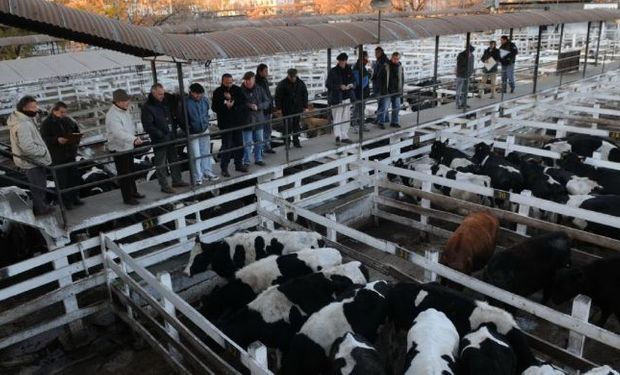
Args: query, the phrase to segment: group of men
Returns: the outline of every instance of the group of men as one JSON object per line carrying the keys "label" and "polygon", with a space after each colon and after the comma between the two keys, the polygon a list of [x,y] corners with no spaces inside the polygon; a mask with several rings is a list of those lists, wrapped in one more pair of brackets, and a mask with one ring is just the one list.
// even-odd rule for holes
{"label": "group of men", "polygon": [[[400,53],[394,52],[389,60],[381,47],[376,47],[375,52],[376,61],[371,69],[367,67],[369,63],[368,52],[362,51],[362,57],[352,66],[348,64],[348,54],[340,53],[337,57],[337,63],[329,72],[326,81],[326,86],[328,90],[328,105],[332,106],[331,113],[334,135],[336,144],[353,142],[349,139],[349,130],[352,123],[351,118],[351,105],[353,104],[354,126],[368,132],[362,110],[362,100],[371,98],[371,82],[372,84],[372,96],[377,98],[378,107],[375,124],[383,130],[388,122],[391,127],[399,128],[399,113],[404,84],[404,71],[400,59]],[[388,108],[391,103],[391,116]]]}
{"label": "group of men", "polygon": [[[484,64],[483,71],[483,85],[490,89],[490,98],[494,98],[496,90],[496,84],[498,68],[501,64],[502,82],[502,92],[507,93],[507,86],[510,86],[510,93],[514,93],[515,88],[514,73],[514,67],[518,50],[516,46],[507,36],[503,35],[500,39],[500,46],[498,49],[495,41],[490,41],[489,46],[484,52],[481,60]],[[474,70],[474,56],[473,58],[474,46],[468,45],[465,50],[461,52],[457,55],[456,74],[456,105],[457,109],[465,109],[469,108],[466,103],[466,96],[468,92],[468,82]]]}

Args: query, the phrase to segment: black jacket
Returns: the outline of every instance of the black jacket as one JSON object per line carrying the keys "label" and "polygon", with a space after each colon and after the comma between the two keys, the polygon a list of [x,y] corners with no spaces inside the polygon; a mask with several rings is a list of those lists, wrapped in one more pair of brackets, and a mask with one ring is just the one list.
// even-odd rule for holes
{"label": "black jacket", "polygon": [[[400,62],[396,68],[389,60],[388,63],[384,64],[379,73],[377,79],[378,79],[379,89],[380,90],[376,92],[381,95],[385,95],[399,93],[403,94],[404,82],[404,71],[403,67]],[[393,77],[397,77],[397,82],[394,82]]]}
{"label": "black jacket", "polygon": [[61,164],[75,161],[79,144],[62,144],[58,143],[58,137],[65,137],[69,134],[74,133],[79,133],[78,124],[68,117],[60,118],[53,116],[51,113],[43,122],[40,129],[41,135],[46,144],[51,156],[53,164]]}
{"label": "black jacket", "polygon": [[518,50],[516,46],[513,42],[508,42],[508,43],[501,45],[500,44],[499,50],[504,50],[510,52],[502,58],[500,58],[500,61],[503,67],[504,66],[514,64],[516,57],[518,53]]}
{"label": "black jacket", "polygon": [[279,82],[276,88],[275,97],[276,108],[281,109],[284,116],[301,113],[308,107],[308,92],[305,83],[297,76],[296,82],[292,84],[288,78],[286,78]]}
{"label": "black jacket", "polygon": [[457,55],[457,59],[456,76],[459,78],[467,78],[471,76],[473,72],[474,63],[473,58],[473,53],[468,55],[468,51],[462,51]]}
{"label": "black jacket", "polygon": [[363,98],[370,98],[370,73],[366,67],[367,66],[362,66],[363,73],[360,76],[359,62],[355,64],[353,71],[355,82],[356,88],[355,86],[355,91],[356,99],[359,100]]}
{"label": "black jacket", "polygon": [[264,114],[267,115],[271,114],[273,109],[273,97],[270,90],[269,86],[269,82],[266,78],[260,77],[257,73],[256,78],[256,85],[260,86],[263,89],[271,104],[268,108],[263,111]]}
{"label": "black jacket", "polygon": [[496,73],[498,70],[498,65],[500,62],[500,54],[499,49],[495,48],[492,51],[490,47],[485,50],[481,59],[482,62],[486,62],[489,58],[493,58],[496,62],[496,65],[489,70],[483,69],[487,73]]}
{"label": "black jacket", "polygon": [[[355,95],[355,83],[352,70],[350,66],[346,65],[343,73],[338,66],[333,67],[329,72],[326,81],[326,86],[328,90],[328,105],[338,105],[345,99],[350,99],[352,102],[356,100]],[[348,85],[353,83],[354,87],[348,90],[342,91],[340,88],[341,85]]]}
{"label": "black jacket", "polygon": [[[233,85],[229,89],[223,86],[218,87],[214,92],[211,103],[213,111],[217,114],[217,121],[219,129],[229,129],[242,126],[249,113],[249,110],[246,105],[246,100],[239,86]],[[234,103],[230,110],[224,103],[225,99],[224,94],[225,92],[229,92]]]}
{"label": "black jacket", "polygon": [[379,93],[381,89],[381,84],[379,78],[379,76],[386,63],[390,63],[388,58],[384,53],[382,56],[373,63],[373,71],[371,79],[373,84],[373,92],[375,93]]}
{"label": "black jacket", "polygon": [[160,143],[172,140],[174,137],[174,133],[176,130],[169,103],[168,104],[166,97],[162,102],[158,102],[150,93],[148,98],[141,110],[141,119],[144,130],[149,134],[152,144]]}

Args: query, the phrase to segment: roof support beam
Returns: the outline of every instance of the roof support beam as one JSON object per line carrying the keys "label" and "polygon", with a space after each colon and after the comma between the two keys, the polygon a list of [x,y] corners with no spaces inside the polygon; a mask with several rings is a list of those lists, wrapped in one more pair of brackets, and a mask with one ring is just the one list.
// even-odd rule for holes
{"label": "roof support beam", "polygon": [[157,71],[156,66],[155,60],[151,60],[151,70],[153,81],[154,84],[158,83]]}
{"label": "roof support beam", "polygon": [[587,66],[588,60],[590,35],[591,27],[591,23],[593,22],[588,22],[587,25],[587,33],[586,37],[585,54],[584,65],[583,74],[583,78],[587,77],[586,76]]}
{"label": "roof support beam", "polygon": [[189,167],[190,183],[193,187],[195,183],[195,178],[192,166],[194,162],[194,156],[191,151],[189,125],[188,113],[184,96],[185,94],[184,82],[183,67],[181,61],[176,63],[177,68],[177,72],[179,89],[179,99],[182,111],[184,118],[186,139],[187,145],[187,151]]}
{"label": "roof support beam", "polygon": [[469,71],[473,71],[473,67],[469,66],[470,62],[469,55],[469,49],[471,37],[471,33],[469,31],[466,35],[466,38],[465,49],[468,53],[468,57],[467,78],[465,81],[465,85],[464,92],[465,92],[463,104],[463,112],[466,112],[468,107],[467,104],[468,97],[469,91],[469,82],[471,77],[468,75]]}
{"label": "roof support beam", "polygon": [[537,90],[538,73],[539,69],[540,52],[541,46],[541,42],[542,36],[543,26],[539,26],[537,44],[536,54],[535,61],[533,76],[533,94],[535,94]]}
{"label": "roof support beam", "polygon": [[595,56],[595,61],[594,65],[597,66],[598,66],[598,59],[600,47],[600,43],[603,26],[603,21],[599,21],[599,27],[597,41]]}

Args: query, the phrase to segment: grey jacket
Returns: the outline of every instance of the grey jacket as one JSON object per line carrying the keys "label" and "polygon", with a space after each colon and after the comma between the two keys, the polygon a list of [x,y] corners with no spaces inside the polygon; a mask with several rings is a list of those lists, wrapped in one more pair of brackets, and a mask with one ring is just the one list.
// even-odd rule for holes
{"label": "grey jacket", "polygon": [[[267,119],[263,112],[271,107],[271,100],[261,86],[255,84],[253,88],[251,89],[246,88],[245,85],[241,85],[241,91],[246,99],[247,113],[245,117],[246,119],[244,125],[261,123]],[[250,104],[255,104],[257,108],[256,112],[250,109]],[[243,130],[249,130],[248,128]]]}
{"label": "grey jacket", "polygon": [[45,143],[40,134],[34,119],[20,112],[15,111],[8,118],[7,123],[10,133],[11,150],[14,155],[13,159],[16,166],[22,169],[31,169],[38,166],[44,165],[46,166],[52,164],[51,156]]}
{"label": "grey jacket", "polygon": [[136,137],[136,126],[130,112],[121,109],[113,104],[106,114],[105,124],[107,140],[107,147],[109,151],[114,151],[119,152],[132,150],[134,147],[134,141]]}

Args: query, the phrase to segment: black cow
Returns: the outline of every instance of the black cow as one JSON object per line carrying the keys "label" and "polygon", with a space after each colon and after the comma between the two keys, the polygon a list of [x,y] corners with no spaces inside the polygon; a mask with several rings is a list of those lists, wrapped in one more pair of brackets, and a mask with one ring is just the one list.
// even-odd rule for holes
{"label": "black cow", "polygon": [[460,348],[459,371],[459,375],[493,375],[500,374],[509,375],[516,374],[516,358],[512,349],[506,341],[504,337],[498,333],[493,325],[482,325],[482,326],[475,331],[465,336],[461,341]]}
{"label": "black cow", "polygon": [[408,330],[419,313],[431,308],[443,312],[455,326],[461,338],[486,323],[493,324],[498,332],[506,338],[517,358],[517,369],[519,373],[530,366],[538,364],[529,347],[525,336],[519,328],[511,314],[503,310],[467,296],[457,291],[434,284],[420,284],[400,283],[392,288],[387,296],[388,318],[398,330]]}
{"label": "black cow", "polygon": [[259,295],[250,303],[219,324],[223,332],[241,346],[246,347],[253,342],[258,340],[267,346],[282,350],[286,350],[291,339],[300,328],[309,316],[335,300],[337,295],[356,285],[365,285],[368,280],[368,270],[359,262],[349,262],[349,263],[331,268],[319,273],[315,273],[294,279],[280,285],[270,287]]}
{"label": "black cow", "polygon": [[429,157],[433,159],[437,162],[444,165],[457,170],[462,167],[467,167],[473,164],[471,158],[465,153],[457,149],[448,146],[450,140],[446,140],[445,142],[436,141],[432,144],[430,153]]}
{"label": "black cow", "polygon": [[342,258],[337,249],[327,248],[313,250],[303,250],[296,253],[279,256],[273,255],[259,260],[246,266],[235,273],[235,277],[227,284],[221,287],[217,287],[208,295],[202,298],[203,305],[201,311],[210,321],[215,321],[225,313],[232,313],[240,309],[246,304],[252,301],[259,294],[272,285],[277,285],[297,277],[320,271],[341,264]]}
{"label": "black cow", "polygon": [[596,182],[586,177],[581,177],[571,172],[565,170],[561,168],[545,167],[542,172],[561,184],[569,195],[600,194],[602,187]]}
{"label": "black cow", "polygon": [[337,302],[331,303],[309,317],[298,333],[293,337],[288,351],[284,354],[281,371],[281,375],[312,375],[325,372],[329,366],[328,359],[329,351],[338,338],[349,332],[360,335],[371,342],[375,340],[379,326],[384,322],[386,314],[386,303],[385,296],[389,289],[389,285],[384,281],[375,281],[355,291],[354,295]]}
{"label": "black cow", "polygon": [[[524,186],[523,178],[519,170],[512,164],[503,157],[493,153],[490,146],[483,142],[475,144],[475,153],[472,159],[473,162],[480,165],[479,173],[490,177],[492,187],[503,191],[519,193],[523,190]],[[501,204],[503,200],[497,199],[495,203]]]}
{"label": "black cow", "polygon": [[611,194],[620,195],[620,171],[618,171],[606,168],[598,168],[584,164],[579,156],[574,153],[564,153],[558,163],[559,166],[582,177],[586,177],[596,182],[601,186],[600,193],[603,194]]}
{"label": "black cow", "polygon": [[566,137],[557,139],[553,139],[545,143],[543,147],[544,149],[560,153],[571,152],[583,157],[591,157],[594,152],[600,152],[602,160],[607,160],[616,162],[620,162],[620,150],[614,142],[609,139],[602,137],[584,134],[573,134]]}
{"label": "black cow", "polygon": [[562,232],[552,232],[546,234],[528,238],[522,242],[503,251],[495,253],[488,262],[483,275],[485,281],[503,289],[522,296],[528,296],[543,288],[543,294],[542,302],[546,303],[551,296],[555,273],[560,269],[570,266],[570,248],[571,242],[568,236]]}
{"label": "black cow", "polygon": [[[602,195],[598,196],[588,195],[578,195],[574,196],[570,196],[569,200],[565,203],[569,206],[615,216],[620,216],[620,196],[616,195]],[[620,228],[613,227],[576,218],[575,217],[572,221],[574,225],[580,229],[601,235],[613,238],[620,240]]]}
{"label": "black cow", "polygon": [[[81,172],[81,177],[83,185],[104,181],[114,176],[111,173],[97,166],[92,166],[87,168],[80,168]],[[93,186],[84,187],[80,189],[80,197],[86,197],[98,194],[102,192],[110,191],[117,188],[117,185],[112,181],[105,181],[107,182],[102,182]]]}
{"label": "black cow", "polygon": [[611,314],[615,315],[617,319],[620,323],[620,256],[616,256],[605,259],[599,259],[581,267],[576,267],[558,272],[553,290],[553,299],[554,303],[561,303],[579,294],[584,294],[591,298],[594,305],[600,308],[601,314],[596,324],[602,327],[607,321]]}
{"label": "black cow", "polygon": [[332,346],[330,353],[330,361],[328,374],[333,375],[380,375],[385,374],[385,370],[378,352],[365,338],[348,331],[344,336],[338,339]]}
{"label": "black cow", "polygon": [[536,161],[532,159],[526,159],[520,158],[518,161],[519,170],[523,178],[524,187],[530,190],[533,196],[543,199],[564,203],[568,200],[568,194],[563,184],[553,178],[544,172],[544,167]]}

